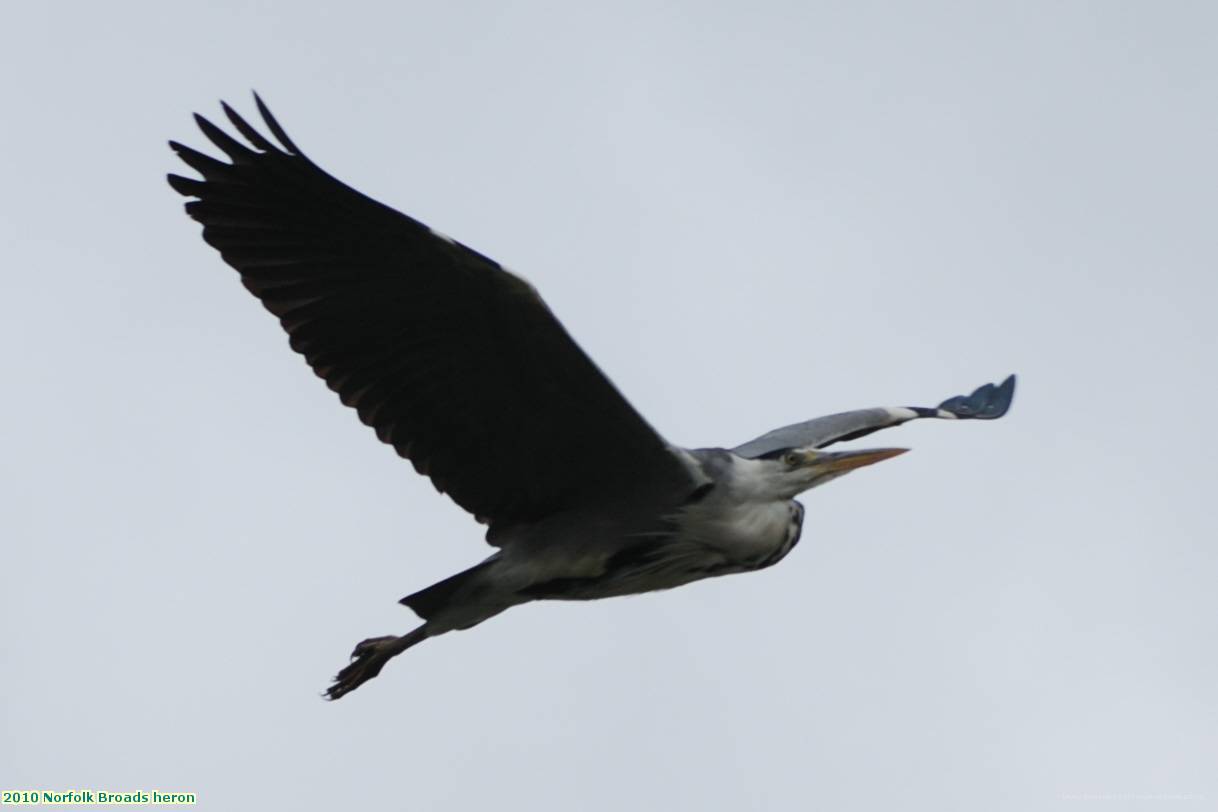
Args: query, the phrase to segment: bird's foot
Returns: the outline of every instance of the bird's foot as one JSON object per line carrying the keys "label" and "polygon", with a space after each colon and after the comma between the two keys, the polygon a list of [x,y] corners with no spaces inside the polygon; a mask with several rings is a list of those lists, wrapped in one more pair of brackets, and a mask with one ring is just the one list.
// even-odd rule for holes
{"label": "bird's foot", "polygon": [[379,674],[385,664],[390,659],[401,651],[400,638],[395,636],[384,636],[364,640],[356,645],[351,655],[352,662],[337,674],[332,685],[326,690],[326,699],[333,700],[340,698]]}

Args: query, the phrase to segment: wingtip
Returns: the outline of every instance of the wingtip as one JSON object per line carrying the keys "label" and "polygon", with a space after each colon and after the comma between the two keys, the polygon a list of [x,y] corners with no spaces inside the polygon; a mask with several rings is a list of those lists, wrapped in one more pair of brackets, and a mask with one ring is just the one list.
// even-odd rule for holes
{"label": "wingtip", "polygon": [[999,384],[988,383],[974,390],[971,394],[949,398],[939,405],[939,409],[950,413],[961,419],[998,419],[1008,412],[1012,402],[1016,383],[1016,374],[1011,374]]}
{"label": "wingtip", "polygon": [[996,399],[1002,401],[1005,405],[1004,412],[1010,405],[1016,388],[1017,380],[1017,375],[1013,373],[1005,378],[997,387],[996,392]]}
{"label": "wingtip", "polygon": [[256,106],[265,123],[273,135],[287,152],[299,156],[304,156],[303,152],[292,140],[277,120],[261,97],[256,91],[252,91]]}
{"label": "wingtip", "polygon": [[990,409],[986,416],[992,418],[998,418],[1004,416],[1011,407],[1016,386],[1017,377],[1013,372],[999,384],[993,394],[990,405]]}
{"label": "wingtip", "polygon": [[197,112],[192,114],[193,120],[198,128],[206,135],[210,138],[210,134],[218,129],[210,120],[203,115]]}

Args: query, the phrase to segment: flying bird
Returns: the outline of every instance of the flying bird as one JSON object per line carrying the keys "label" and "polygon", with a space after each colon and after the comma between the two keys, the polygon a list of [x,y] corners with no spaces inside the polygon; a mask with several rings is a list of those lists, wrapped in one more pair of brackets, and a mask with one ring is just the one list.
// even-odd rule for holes
{"label": "flying bird", "polygon": [[734,448],[682,449],[663,440],[574,341],[531,285],[499,263],[346,185],[322,170],[299,149],[256,93],[254,98],[270,138],[223,103],[228,122],[244,142],[197,114],[197,126],[228,161],[218,160],[174,141],[169,145],[202,179],[169,174],[171,188],[190,199],[185,211],[203,226],[203,237],[283,326],[293,348],[377,436],[486,527],[486,540],[496,550],[482,562],[400,600],[424,621],[406,634],[362,640],[325,694],[337,700],[379,674],[388,660],[430,637],[475,626],[513,606],[536,600],[586,600],[666,589],[709,577],[762,569],[780,562],[799,541],[805,509],[794,497],[854,470],[904,453],[900,448],[827,451],[828,446],[920,418],[995,419],[1006,413],[1013,398],[1015,376],[930,407],[881,407],[838,413],[777,429]]}

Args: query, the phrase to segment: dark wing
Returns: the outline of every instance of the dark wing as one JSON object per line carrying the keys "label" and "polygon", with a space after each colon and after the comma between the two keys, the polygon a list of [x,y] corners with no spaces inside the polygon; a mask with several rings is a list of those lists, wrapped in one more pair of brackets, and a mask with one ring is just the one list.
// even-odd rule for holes
{"label": "dark wing", "polygon": [[194,117],[203,132],[232,162],[224,163],[175,142],[169,145],[203,180],[169,175],[170,186],[193,200],[184,207],[203,227],[203,235],[289,333],[291,345],[366,424],[465,509],[493,525],[533,521],[546,515],[637,490],[688,486],[689,475],[667,446],[568,335],[532,287],[490,259],[361,194],[321,170],[294,145],[259,98],[255,97],[265,123],[279,143],[273,143],[224,104],[229,121],[250,145],[238,141],[202,117]]}
{"label": "dark wing", "polygon": [[937,408],[919,407],[882,407],[852,411],[827,416],[777,429],[733,449],[735,453],[748,457],[756,457],[782,449],[815,447],[823,448],[835,443],[859,438],[884,428],[892,427],[918,418],[963,419],[998,419],[1007,413],[1013,399],[1016,377],[1012,374],[999,385],[986,384],[967,396],[957,396],[944,401]]}

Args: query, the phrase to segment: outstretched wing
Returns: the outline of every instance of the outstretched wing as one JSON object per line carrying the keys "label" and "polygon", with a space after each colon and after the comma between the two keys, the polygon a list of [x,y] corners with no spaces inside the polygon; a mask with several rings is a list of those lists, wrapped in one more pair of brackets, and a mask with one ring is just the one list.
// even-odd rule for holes
{"label": "outstretched wing", "polygon": [[194,117],[202,131],[230,160],[226,163],[174,142],[169,145],[203,180],[168,175],[171,187],[194,200],[185,204],[188,215],[203,224],[203,236],[240,275],[245,286],[281,321],[292,346],[360,418],[462,507],[493,525],[532,521],[546,515],[640,489],[688,484],[688,473],[662,440],[574,342],[531,286],[495,262],[356,191],[321,170],[292,142],[259,98],[254,97],[275,144],[224,104],[224,112],[247,146],[200,116]]}
{"label": "outstretched wing", "polygon": [[756,457],[785,448],[823,448],[837,442],[853,440],[884,428],[892,427],[918,418],[963,419],[997,419],[1006,414],[1012,402],[1016,380],[1015,375],[1009,375],[1000,385],[986,384],[967,396],[956,396],[944,401],[937,408],[917,407],[901,407],[873,408],[834,414],[777,429],[733,449],[735,453],[747,457]]}

